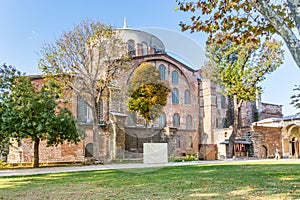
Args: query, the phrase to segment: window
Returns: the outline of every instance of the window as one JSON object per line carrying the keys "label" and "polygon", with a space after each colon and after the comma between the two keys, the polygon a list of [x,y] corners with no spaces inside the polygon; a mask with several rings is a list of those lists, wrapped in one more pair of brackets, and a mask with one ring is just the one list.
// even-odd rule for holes
{"label": "window", "polygon": [[78,121],[82,123],[86,123],[88,122],[89,114],[88,109],[89,111],[88,106],[86,102],[83,98],[79,97],[78,98],[77,111],[77,115]]}
{"label": "window", "polygon": [[165,113],[161,113],[160,115],[159,122],[159,127],[162,128],[166,126],[166,117]]}
{"label": "window", "polygon": [[172,74],[172,83],[176,85],[178,84],[178,73],[175,71],[173,71]]}
{"label": "window", "polygon": [[192,148],[193,148],[193,140],[192,136],[189,136],[189,145],[190,143],[189,147]]}
{"label": "window", "polygon": [[223,118],[222,121],[222,128],[228,128],[227,119]]}
{"label": "window", "polygon": [[191,104],[191,97],[190,92],[187,88],[187,90],[185,90],[184,97],[184,103],[187,104]]}
{"label": "window", "polygon": [[[92,111],[91,109],[83,98],[79,97],[78,96],[77,103],[77,117],[79,122],[84,123],[88,123],[92,122]],[[97,113],[98,121],[99,124],[103,123],[102,118],[103,117],[102,112],[102,108],[101,103],[98,103]]]}
{"label": "window", "polygon": [[221,108],[224,109],[226,108],[226,100],[224,95],[222,95],[221,98]]}
{"label": "window", "polygon": [[192,129],[193,127],[192,120],[192,116],[190,115],[189,114],[186,118],[186,129]]}
{"label": "window", "polygon": [[178,128],[180,125],[180,118],[179,114],[175,113],[173,116],[173,126]]}
{"label": "window", "polygon": [[179,94],[177,93],[179,93],[177,88],[173,88],[175,89],[172,89],[172,104],[178,104],[179,102]]}
{"label": "window", "polygon": [[216,121],[215,124],[216,122],[215,127],[218,128],[218,123],[219,123],[217,118],[216,117]]}
{"label": "window", "polygon": [[148,53],[148,45],[144,42],[141,43],[142,47],[142,55],[147,55]]}
{"label": "window", "polygon": [[176,148],[181,148],[180,140],[180,136],[177,135],[176,140]]}
{"label": "window", "polygon": [[135,126],[136,124],[136,113],[134,112],[135,113],[130,112],[129,115],[129,117],[127,119],[127,125],[130,126]]}
{"label": "window", "polygon": [[165,80],[166,71],[166,67],[162,64],[160,65],[159,66],[160,78],[161,80]]}
{"label": "window", "polygon": [[128,52],[130,56],[135,56],[136,54],[135,48],[135,44],[133,40],[130,40],[127,42],[128,46]]}

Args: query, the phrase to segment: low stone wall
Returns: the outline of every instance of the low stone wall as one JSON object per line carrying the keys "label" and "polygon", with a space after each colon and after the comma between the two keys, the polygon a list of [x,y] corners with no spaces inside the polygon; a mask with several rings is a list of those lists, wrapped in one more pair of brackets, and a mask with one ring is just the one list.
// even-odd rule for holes
{"label": "low stone wall", "polygon": [[[84,152],[83,141],[76,144],[68,143],[66,142],[60,145],[54,146],[47,146],[46,141],[41,141],[39,147],[39,162],[43,163],[60,162],[84,162]],[[33,148],[33,144],[31,139],[24,139],[19,142],[15,140],[11,140],[11,144],[9,151],[7,162],[10,163],[28,163],[33,162],[33,154],[34,156]]]}

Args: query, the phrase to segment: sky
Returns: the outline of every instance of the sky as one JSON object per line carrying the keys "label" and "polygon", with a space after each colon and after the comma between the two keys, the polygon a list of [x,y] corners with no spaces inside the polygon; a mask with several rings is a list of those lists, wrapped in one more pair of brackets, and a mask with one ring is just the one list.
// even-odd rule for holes
{"label": "sky", "polygon": [[[124,16],[126,17],[128,28],[139,28],[152,27],[168,29],[180,32],[179,21],[188,22],[189,14],[173,10],[176,6],[176,0],[126,0],[105,1],[103,0],[11,0],[0,0],[0,66],[5,63],[14,66],[19,70],[28,74],[41,74],[38,69],[39,53],[42,46],[46,43],[51,43],[63,33],[70,30],[84,19],[90,19],[97,20],[117,28],[123,27]],[[283,115],[291,115],[300,112],[290,105],[290,96],[294,95],[293,87],[300,84],[299,78],[300,70],[294,62],[287,49],[286,51],[285,62],[278,70],[267,76],[262,86],[264,90],[262,97],[262,101],[267,103],[283,105]],[[204,48],[206,36],[204,33],[195,33],[183,32],[184,35],[191,38]]]}

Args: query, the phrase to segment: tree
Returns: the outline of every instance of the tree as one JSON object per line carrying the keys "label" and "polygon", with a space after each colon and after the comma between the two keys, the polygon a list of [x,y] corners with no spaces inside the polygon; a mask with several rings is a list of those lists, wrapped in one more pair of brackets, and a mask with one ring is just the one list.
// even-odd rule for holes
{"label": "tree", "polygon": [[150,123],[153,128],[153,121],[157,119],[163,111],[163,107],[167,104],[167,97],[170,92],[170,90],[165,82],[160,80],[160,74],[158,70],[154,66],[147,62],[144,62],[137,68],[133,74],[131,81],[131,85],[128,89],[129,98],[128,103],[128,107],[130,112],[137,112],[144,118],[146,122],[146,127]]}
{"label": "tree", "polygon": [[[67,90],[71,90],[76,95],[85,100],[88,106],[92,111],[93,145],[93,155],[96,160],[100,160],[99,149],[99,143],[98,134],[99,136],[98,124],[100,120],[98,116],[99,110],[104,108],[99,108],[104,100],[109,98],[110,92],[109,88],[114,86],[115,82],[123,73],[127,69],[129,60],[127,46],[118,36],[117,30],[113,30],[111,27],[92,20],[83,20],[80,24],[75,26],[73,30],[62,34],[53,44],[47,44],[41,49],[42,57],[40,61],[40,67],[47,78],[53,80]],[[109,121],[108,109],[107,114],[103,120],[107,122]]]}
{"label": "tree", "polygon": [[[299,11],[300,1],[295,0],[279,1],[251,0],[231,0],[229,1],[201,0],[194,2],[189,2],[177,0],[178,4],[177,8],[185,12],[192,12],[191,24],[180,22],[181,30],[202,31],[210,34],[209,38],[213,37],[220,32],[226,32],[228,37],[232,37],[237,42],[246,43],[250,36],[251,40],[259,42],[261,36],[268,36],[271,34],[276,33],[282,37],[290,51],[297,65],[300,69],[300,46],[299,37],[296,36],[296,32],[300,33],[300,13]],[[296,30],[292,29],[296,26]]]}
{"label": "tree", "polygon": [[[296,108],[300,109],[300,93],[293,95],[291,98],[292,101],[291,102],[292,105]],[[293,90],[299,92],[300,90],[300,85],[297,86],[297,84]]]}
{"label": "tree", "polygon": [[237,135],[237,133],[239,126],[239,120],[240,110],[244,101],[254,101],[261,92],[261,87],[258,85],[265,79],[265,75],[274,71],[282,64],[284,53],[281,49],[282,44],[275,41],[266,41],[260,44],[253,42],[249,42],[245,44],[240,44],[232,40],[221,41],[217,40],[219,42],[213,42],[207,45],[206,49],[208,58],[210,59],[211,63],[204,68],[206,72],[207,77],[217,84],[220,85],[223,90],[224,95],[232,96],[234,107],[234,111],[233,128],[232,133],[229,139],[229,143],[227,157],[231,158],[233,155],[234,140]]}
{"label": "tree", "polygon": [[80,139],[80,136],[75,124],[75,119],[70,110],[59,106],[59,89],[56,84],[49,82],[41,86],[33,85],[28,77],[22,75],[14,67],[3,65],[0,71],[0,89],[2,97],[1,96],[0,133],[6,138],[15,138],[20,140],[23,138],[31,138],[34,144],[34,167],[39,167],[39,144],[41,140],[46,140],[48,145],[56,145],[61,144],[65,141],[77,143]]}

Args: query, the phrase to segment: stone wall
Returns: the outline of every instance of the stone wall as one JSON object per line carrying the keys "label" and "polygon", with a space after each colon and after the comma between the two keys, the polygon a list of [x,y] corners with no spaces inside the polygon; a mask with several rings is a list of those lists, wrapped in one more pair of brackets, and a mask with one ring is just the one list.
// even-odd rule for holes
{"label": "stone wall", "polygon": [[[75,144],[64,142],[63,144],[55,146],[47,146],[46,141],[41,141],[39,147],[39,163],[68,162],[84,162],[84,151],[83,142],[78,142],[80,143]],[[22,163],[20,162],[28,163],[33,162],[33,144],[31,139],[24,139],[19,142],[17,140],[11,139],[11,145],[9,149],[8,160],[9,163]]]}
{"label": "stone wall", "polygon": [[282,110],[282,105],[271,104],[265,103],[261,103],[261,119],[274,118],[279,118],[283,117]]}
{"label": "stone wall", "polygon": [[281,129],[281,128],[268,127],[254,126],[253,125],[252,130],[249,130],[251,134],[251,138],[253,142],[254,151],[254,155],[259,158],[265,158],[264,152],[266,149],[267,155],[265,155],[269,158],[271,158],[275,156],[275,149],[277,148],[281,150],[280,154],[282,154]]}

